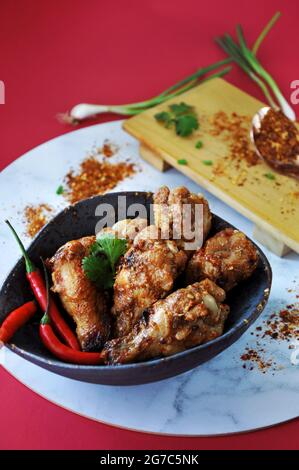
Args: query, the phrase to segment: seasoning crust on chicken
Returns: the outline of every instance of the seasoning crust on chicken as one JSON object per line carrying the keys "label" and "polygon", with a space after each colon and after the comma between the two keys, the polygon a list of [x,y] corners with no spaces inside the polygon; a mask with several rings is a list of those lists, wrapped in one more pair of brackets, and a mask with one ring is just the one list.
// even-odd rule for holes
{"label": "seasoning crust on chicken", "polygon": [[257,266],[258,262],[258,254],[256,249],[250,240],[240,231],[229,228],[227,228],[208,239],[204,246],[194,254],[188,263],[186,270],[186,281],[188,285],[206,278],[211,279],[225,290],[228,291],[234,287],[240,282],[250,277]]}
{"label": "seasoning crust on chicken", "polygon": [[223,303],[225,299],[225,291],[208,279],[176,291],[164,299],[158,301],[143,313],[143,316],[127,336],[112,340],[106,343],[104,350],[107,363],[126,363],[148,359],[161,356],[168,356],[185,350],[189,348],[212,340],[222,335],[225,321],[229,312],[229,307]]}
{"label": "seasoning crust on chicken", "polygon": [[[207,200],[200,194],[191,193],[186,187],[178,187],[170,190],[167,186],[163,186],[155,193],[153,198],[154,202],[154,215],[155,223],[161,230],[163,237],[169,233],[170,239],[177,239],[178,246],[188,252],[191,252],[200,247],[207,237],[211,227],[212,217]],[[197,245],[190,249],[188,246],[193,240]],[[197,211],[202,207],[202,212]]]}
{"label": "seasoning crust on chicken", "polygon": [[76,240],[70,241],[60,248],[56,253],[47,263],[52,272],[53,285],[52,290],[59,295],[64,308],[73,319],[76,324],[76,331],[81,347],[83,351],[95,351],[100,349],[109,336],[110,330],[110,317],[108,307],[108,300],[105,292],[97,288],[95,284],[87,278],[82,268],[82,260],[89,252],[90,247],[95,241],[95,236],[89,236]]}
{"label": "seasoning crust on chicken", "polygon": [[145,309],[149,307],[158,300],[164,297],[173,289],[174,281],[185,268],[187,260],[186,254],[178,248],[175,241],[160,239],[160,231],[154,226],[149,226],[140,232],[135,239],[133,245],[125,255],[115,278],[112,313],[116,319],[115,326],[115,332],[116,336],[123,336],[129,333],[142,314]]}

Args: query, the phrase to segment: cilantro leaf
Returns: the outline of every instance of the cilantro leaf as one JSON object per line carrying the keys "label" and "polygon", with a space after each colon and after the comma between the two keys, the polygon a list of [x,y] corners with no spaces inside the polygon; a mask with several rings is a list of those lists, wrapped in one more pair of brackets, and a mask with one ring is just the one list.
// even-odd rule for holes
{"label": "cilantro leaf", "polygon": [[164,111],[161,112],[154,115],[154,116],[157,121],[162,122],[164,123],[166,127],[169,127],[173,120],[173,116],[168,112]]}
{"label": "cilantro leaf", "polygon": [[193,107],[183,102],[179,103],[181,104],[173,104],[169,106],[170,110],[177,116],[184,114],[187,114],[192,113]]}
{"label": "cilantro leaf", "polygon": [[177,135],[184,137],[189,136],[193,131],[199,127],[199,123],[196,114],[193,109],[193,107],[183,102],[179,104],[173,104],[169,105],[170,112],[164,111],[158,113],[154,115],[155,119],[159,122],[164,124],[164,127],[168,128],[174,126]]}
{"label": "cilantro leaf", "polygon": [[84,272],[88,279],[89,279],[105,289],[113,287],[114,281],[116,264],[121,256],[126,252],[127,242],[125,239],[118,239],[110,235],[103,235],[102,237],[98,238],[94,244],[90,247],[89,255],[83,258],[82,265]]}
{"label": "cilantro leaf", "polygon": [[91,255],[84,257],[82,261],[82,265],[84,272],[88,279],[94,282],[105,289],[113,287],[114,281],[114,274],[112,273],[108,259],[94,255]]}
{"label": "cilantro leaf", "polygon": [[175,123],[176,134],[183,137],[189,136],[193,131],[194,130],[198,129],[199,126],[198,121],[196,116],[192,114],[187,114],[178,117]]}
{"label": "cilantro leaf", "polygon": [[99,237],[96,242],[100,248],[102,253],[104,253],[110,264],[112,270],[114,271],[116,263],[121,256],[126,253],[127,241],[124,239],[119,239],[114,237],[110,235],[111,236],[104,235],[103,237]]}
{"label": "cilantro leaf", "polygon": [[103,251],[101,247],[97,242],[96,240],[96,242],[92,244],[89,250],[89,255],[96,255],[94,256],[101,254],[103,254]]}

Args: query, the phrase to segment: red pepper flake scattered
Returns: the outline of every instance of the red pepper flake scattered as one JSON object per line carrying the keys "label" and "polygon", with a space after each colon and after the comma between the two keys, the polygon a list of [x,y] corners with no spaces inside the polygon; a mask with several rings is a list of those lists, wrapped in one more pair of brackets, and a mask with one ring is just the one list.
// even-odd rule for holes
{"label": "red pepper flake scattered", "polygon": [[222,136],[224,140],[229,142],[230,153],[227,158],[234,161],[237,165],[244,161],[249,167],[258,164],[260,160],[254,149],[249,137],[249,132],[251,125],[251,117],[240,115],[234,112],[229,116],[223,111],[219,111],[212,118],[210,134],[214,136]]}
{"label": "red pepper flake scattered", "polygon": [[67,198],[70,203],[75,203],[83,199],[102,194],[112,189],[120,182],[136,173],[135,165],[126,161],[115,163],[110,163],[105,159],[101,161],[93,156],[89,156],[81,162],[79,172],[70,171],[65,177],[66,189],[63,195]]}
{"label": "red pepper flake scattered", "polygon": [[[254,333],[257,339],[255,347],[253,348],[246,347],[244,352],[239,358],[244,362],[243,367],[253,371],[254,365],[258,365],[258,367],[264,374],[269,368],[273,371],[279,370],[281,367],[271,358],[267,357],[267,349],[268,351],[266,340],[290,342],[294,340],[299,340],[299,303],[293,303],[288,305],[283,309],[270,315],[270,317],[263,321],[262,325],[257,326]],[[293,348],[292,344],[290,344],[289,349]],[[288,289],[288,292],[292,292],[292,289]],[[263,339],[263,344],[260,343]]]}
{"label": "red pepper flake scattered", "polygon": [[44,203],[34,206],[32,205],[25,207],[24,214],[26,222],[26,231],[27,235],[33,238],[44,226],[48,221],[53,210],[49,205]]}
{"label": "red pepper flake scattered", "polygon": [[105,140],[103,145],[102,148],[98,149],[99,153],[104,155],[107,158],[109,158],[113,156],[118,152],[119,148],[116,144],[113,143],[108,140]]}
{"label": "red pepper flake scattered", "polygon": [[[262,357],[263,352],[264,354],[264,349],[258,350],[257,350],[246,348],[244,353],[241,356],[241,360],[244,361],[249,361],[250,363],[249,370],[253,370],[254,368],[253,364],[257,364],[258,368],[264,373],[265,373],[267,369],[271,367],[273,363],[272,360],[265,361]],[[246,364],[243,364],[243,367],[247,369]]]}

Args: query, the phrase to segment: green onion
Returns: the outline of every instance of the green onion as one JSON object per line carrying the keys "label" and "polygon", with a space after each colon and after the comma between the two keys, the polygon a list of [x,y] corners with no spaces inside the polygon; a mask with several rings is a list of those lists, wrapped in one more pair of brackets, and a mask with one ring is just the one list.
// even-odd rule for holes
{"label": "green onion", "polygon": [[177,162],[178,164],[183,165],[187,165],[188,163],[186,159],[178,159]]}
{"label": "green onion", "polygon": [[202,141],[197,141],[195,145],[195,148],[199,149],[203,147],[203,145]]}
{"label": "green onion", "polygon": [[196,86],[199,82],[202,83],[213,78],[221,77],[228,73],[231,69],[231,67],[226,67],[207,76],[205,75],[231,62],[230,57],[223,60],[200,69],[193,74],[178,82],[160,94],[148,100],[135,103],[120,105],[107,105],[87,104],[83,103],[77,105],[71,110],[69,114],[64,114],[57,116],[64,122],[75,123],[100,113],[106,113],[108,112],[123,115],[135,115],[145,110],[178,96]]}
{"label": "green onion", "polygon": [[[259,85],[271,107],[276,110],[280,108],[287,117],[292,120],[296,120],[296,116],[293,110],[283,95],[273,77],[266,71],[257,58],[256,54],[262,42],[270,30],[274,25],[280,16],[278,11],[263,30],[255,42],[252,50],[248,47],[243,32],[242,28],[239,24],[236,29],[237,31],[237,35],[238,43],[235,42],[230,35],[226,34],[220,38],[216,38],[216,41],[232,60],[240,66],[246,74]],[[271,91],[274,96],[276,101],[272,98]]]}
{"label": "green onion", "polygon": [[274,174],[270,172],[266,173],[263,175],[270,180],[275,180],[276,178]]}
{"label": "green onion", "polygon": [[280,12],[276,12],[275,14],[263,30],[255,42],[253,47],[252,50],[253,54],[256,55],[261,44],[265,38],[266,36],[272,28],[279,18],[280,18],[281,14]]}
{"label": "green onion", "polygon": [[212,166],[213,165],[213,161],[211,160],[203,160],[202,163],[207,166]]}
{"label": "green onion", "polygon": [[62,195],[64,193],[64,189],[62,185],[61,185],[57,188],[56,193],[58,195]]}

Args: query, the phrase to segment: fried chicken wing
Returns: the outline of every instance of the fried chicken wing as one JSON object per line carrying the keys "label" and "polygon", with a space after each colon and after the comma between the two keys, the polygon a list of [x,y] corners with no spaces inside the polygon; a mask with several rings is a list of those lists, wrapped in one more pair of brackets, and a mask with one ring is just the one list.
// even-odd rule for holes
{"label": "fried chicken wing", "polygon": [[202,245],[210,231],[212,218],[207,200],[202,195],[191,193],[186,187],[178,187],[171,190],[166,186],[162,186],[154,195],[154,215],[155,223],[161,230],[164,239],[169,232],[169,238],[177,240],[179,247],[190,253]]}
{"label": "fried chicken wing", "polygon": [[209,278],[215,282],[225,290],[228,291],[242,281],[250,277],[253,272],[256,268],[258,263],[258,253],[251,241],[240,231],[229,228],[221,231],[209,239],[201,249],[197,250],[188,263],[186,271],[186,276],[187,284],[191,284],[205,278]]}
{"label": "fried chicken wing", "polygon": [[187,260],[186,254],[178,248],[175,241],[165,240],[160,239],[160,231],[154,226],[149,226],[140,232],[135,239],[133,245],[125,255],[115,278],[112,313],[116,319],[115,326],[115,332],[116,336],[123,336],[130,332],[134,325],[140,318],[143,311],[159,299],[165,297],[172,289],[175,280],[185,267]]}
{"label": "fried chicken wing", "polygon": [[222,303],[225,299],[225,291],[208,279],[178,290],[162,300],[158,301],[143,313],[143,316],[127,336],[108,341],[103,349],[108,363],[126,363],[143,360],[160,356],[168,356],[214,339],[223,333],[224,324],[229,312],[229,307]]}
{"label": "fried chicken wing", "polygon": [[65,309],[75,322],[77,335],[83,351],[90,351],[99,350],[109,336],[110,330],[110,318],[108,310],[108,300],[105,292],[97,288],[86,276],[82,268],[82,260],[89,252],[90,247],[95,241],[94,235],[71,241],[62,246],[48,262],[48,266],[51,268],[53,284],[52,290],[59,295]]}

